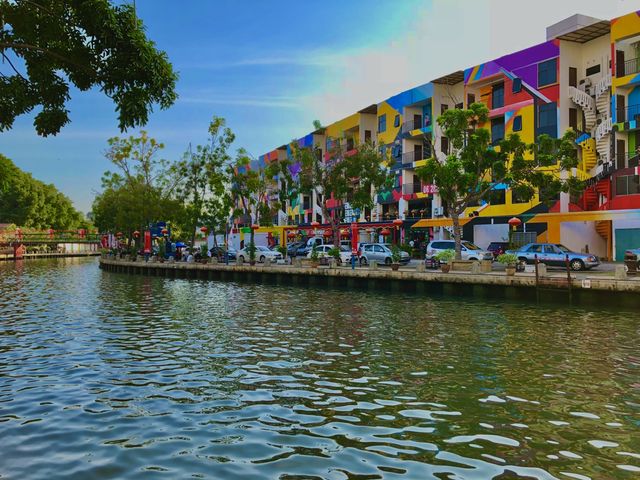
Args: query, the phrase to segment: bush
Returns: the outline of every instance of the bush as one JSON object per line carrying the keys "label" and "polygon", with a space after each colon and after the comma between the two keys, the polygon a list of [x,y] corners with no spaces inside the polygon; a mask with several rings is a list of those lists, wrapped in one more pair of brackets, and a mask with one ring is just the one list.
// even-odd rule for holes
{"label": "bush", "polygon": [[277,247],[277,251],[282,254],[283,257],[286,257],[287,255],[287,249],[285,246],[279,245]]}
{"label": "bush", "polygon": [[455,250],[451,249],[446,249],[448,250],[443,250],[435,254],[434,257],[436,259],[443,263],[447,263],[451,261],[455,258]]}
{"label": "bush", "polygon": [[340,260],[340,249],[336,248],[338,247],[333,247],[328,251],[328,255],[331,257],[332,257],[337,260]]}
{"label": "bush", "polygon": [[319,258],[319,254],[318,253],[316,244],[314,243],[312,247],[310,258],[313,262],[317,262]]}
{"label": "bush", "polygon": [[398,246],[398,245],[393,244],[391,248],[391,259],[393,263],[399,263],[401,259],[401,250]]}
{"label": "bush", "polygon": [[518,261],[517,255],[510,253],[504,253],[500,255],[499,255],[496,260],[500,263],[501,263],[506,265],[515,266]]}

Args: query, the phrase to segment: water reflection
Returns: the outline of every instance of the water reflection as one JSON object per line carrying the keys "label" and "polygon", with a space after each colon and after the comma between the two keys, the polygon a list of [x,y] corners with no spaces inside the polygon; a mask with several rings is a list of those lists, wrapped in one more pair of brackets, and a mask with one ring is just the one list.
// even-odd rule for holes
{"label": "water reflection", "polygon": [[445,479],[526,478],[634,478],[640,468],[640,365],[637,321],[622,313],[439,298],[136,277],[99,272],[94,260],[69,260],[0,264],[0,445],[0,476],[16,478],[138,478],[164,472],[171,478],[436,478]]}

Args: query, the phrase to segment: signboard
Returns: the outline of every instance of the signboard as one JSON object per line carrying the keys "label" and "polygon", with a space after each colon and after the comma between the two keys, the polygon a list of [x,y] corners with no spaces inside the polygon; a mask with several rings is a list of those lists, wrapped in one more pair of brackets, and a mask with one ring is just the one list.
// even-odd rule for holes
{"label": "signboard", "polygon": [[434,194],[438,192],[436,185],[432,184],[423,184],[422,187],[422,193],[427,194]]}
{"label": "signboard", "polygon": [[144,232],[144,253],[149,255],[152,251],[151,242],[151,231],[147,230],[145,231]]}

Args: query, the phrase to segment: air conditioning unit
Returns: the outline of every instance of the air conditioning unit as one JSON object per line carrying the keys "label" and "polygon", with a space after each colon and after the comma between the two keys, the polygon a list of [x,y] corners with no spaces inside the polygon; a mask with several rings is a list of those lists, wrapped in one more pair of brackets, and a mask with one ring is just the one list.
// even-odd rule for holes
{"label": "air conditioning unit", "polygon": [[444,209],[441,205],[441,207],[434,207],[433,211],[433,215],[436,216],[440,216],[444,215]]}

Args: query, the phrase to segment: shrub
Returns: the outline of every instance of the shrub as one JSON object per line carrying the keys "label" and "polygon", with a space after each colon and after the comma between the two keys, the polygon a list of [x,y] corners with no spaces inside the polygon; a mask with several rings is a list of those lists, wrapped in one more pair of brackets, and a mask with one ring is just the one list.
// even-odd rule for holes
{"label": "shrub", "polygon": [[444,250],[437,252],[434,256],[434,258],[440,261],[440,262],[447,263],[451,261],[455,258],[455,250],[451,249],[446,249],[448,250]]}
{"label": "shrub", "polygon": [[517,255],[510,253],[504,253],[500,255],[499,255],[496,260],[500,263],[507,265],[512,265],[512,266],[516,265],[516,264],[518,260]]}
{"label": "shrub", "polygon": [[313,262],[317,262],[319,258],[319,254],[318,253],[316,244],[314,243],[312,247],[310,258]]}
{"label": "shrub", "polygon": [[340,260],[340,249],[336,247],[332,247],[328,252],[328,255],[331,257],[335,258],[336,260]]}
{"label": "shrub", "polygon": [[391,259],[393,263],[399,263],[401,259],[401,250],[398,246],[398,245],[393,244],[391,248]]}

